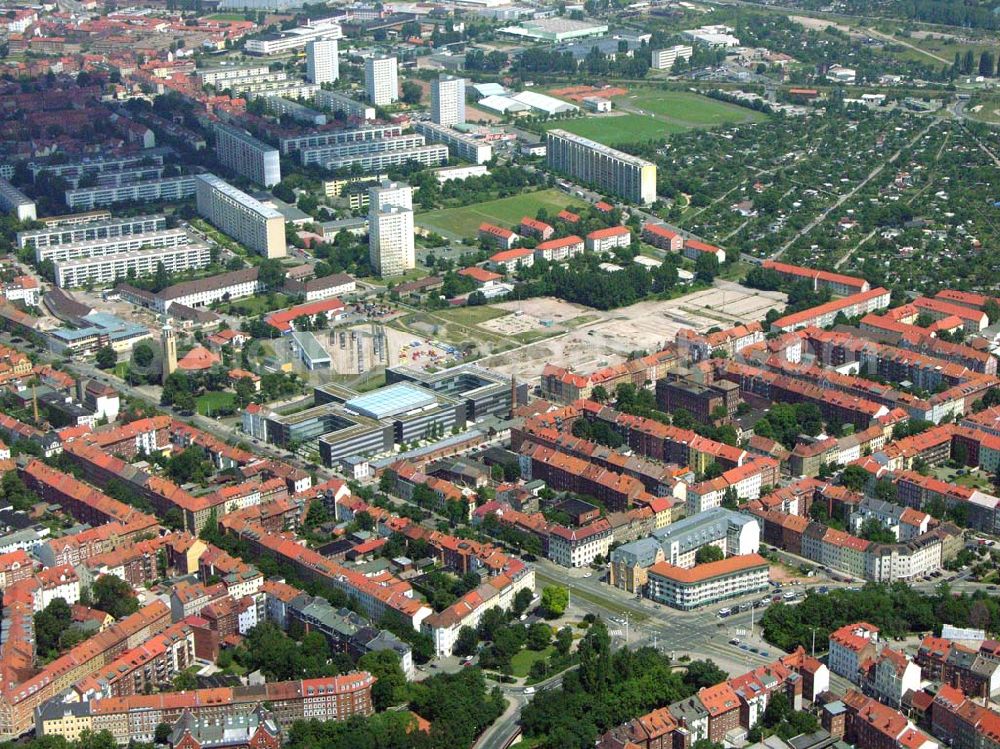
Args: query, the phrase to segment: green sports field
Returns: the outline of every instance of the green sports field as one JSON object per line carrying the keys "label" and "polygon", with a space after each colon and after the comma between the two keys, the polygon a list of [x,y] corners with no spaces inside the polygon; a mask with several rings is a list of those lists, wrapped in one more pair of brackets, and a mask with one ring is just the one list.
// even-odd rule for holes
{"label": "green sports field", "polygon": [[680,128],[709,127],[727,124],[735,124],[762,120],[767,116],[747,108],[688,92],[638,88],[614,100],[617,106],[650,114]]}
{"label": "green sports field", "polygon": [[611,146],[622,144],[664,139],[669,134],[684,131],[685,127],[664,121],[660,118],[631,114],[624,114],[615,116],[590,117],[546,123],[546,129],[562,129],[583,137]]}
{"label": "green sports field", "polygon": [[517,223],[525,216],[534,217],[539,209],[543,207],[552,215],[571,206],[582,207],[585,203],[567,194],[554,189],[549,189],[471,205],[466,207],[445,209],[419,214],[416,218],[416,223],[444,234],[458,235],[464,237],[475,237],[480,224],[484,222],[492,223],[507,227]]}

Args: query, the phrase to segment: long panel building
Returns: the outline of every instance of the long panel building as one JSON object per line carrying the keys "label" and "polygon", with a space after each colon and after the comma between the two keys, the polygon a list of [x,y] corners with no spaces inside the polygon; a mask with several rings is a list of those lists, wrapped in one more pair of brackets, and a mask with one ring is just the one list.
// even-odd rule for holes
{"label": "long panel building", "polygon": [[425,137],[416,133],[396,136],[367,140],[362,140],[346,143],[307,147],[299,151],[300,161],[303,166],[316,165],[323,166],[334,160],[359,155],[411,150],[425,145]]}
{"label": "long panel building", "polygon": [[547,132],[547,163],[552,170],[560,172],[636,203],[650,204],[656,200],[656,165],[647,161],[561,129],[554,129]]}
{"label": "long panel building", "polygon": [[179,201],[194,197],[196,189],[196,178],[192,174],[155,180],[144,181],[118,186],[97,186],[72,189],[65,192],[65,202],[72,210],[89,210],[95,207],[131,202]]}
{"label": "long panel building", "polygon": [[37,216],[36,203],[5,179],[0,178],[0,209],[12,214],[20,221],[36,220]]}
{"label": "long panel building", "polygon": [[63,262],[85,258],[109,256],[146,249],[173,247],[189,244],[192,238],[184,229],[176,228],[137,234],[108,238],[39,247],[35,249],[36,261],[51,260],[55,262]]}
{"label": "long panel building", "polygon": [[147,215],[142,216],[97,220],[71,225],[55,225],[40,229],[18,232],[16,238],[18,248],[33,247],[37,248],[107,239],[166,230],[166,218],[162,215]]}
{"label": "long panel building", "polygon": [[150,275],[156,272],[161,264],[170,273],[207,267],[211,261],[211,249],[205,244],[196,243],[161,247],[97,257],[84,257],[54,263],[56,285],[62,288],[83,286],[87,284],[105,284],[133,275],[138,277]]}
{"label": "long panel building", "polygon": [[454,156],[463,160],[478,164],[482,164],[491,160],[493,155],[492,146],[484,141],[479,140],[459,132],[446,125],[439,124],[432,122],[416,122],[414,126],[415,131],[426,137],[429,142],[446,144]]}
{"label": "long panel building", "polygon": [[283,156],[306,148],[351,143],[362,141],[394,137],[401,135],[403,129],[401,125],[372,125],[346,130],[334,130],[288,137],[279,139],[279,148]]}
{"label": "long panel building", "polygon": [[197,211],[219,229],[256,252],[270,259],[285,257],[287,253],[283,217],[278,211],[261,203],[249,195],[237,189],[215,175],[207,174],[197,176]]}
{"label": "long panel building", "polygon": [[335,170],[351,168],[356,164],[364,171],[376,171],[413,161],[426,166],[439,166],[447,163],[449,156],[448,146],[439,144],[419,146],[406,150],[354,155],[332,159],[326,165],[328,169]]}
{"label": "long panel building", "polygon": [[215,141],[215,151],[221,163],[236,172],[266,187],[271,187],[281,181],[279,153],[274,147],[255,138],[245,131],[224,123],[216,123],[214,127]]}
{"label": "long panel building", "polygon": [[376,116],[375,107],[338,92],[326,90],[321,90],[316,93],[315,102],[316,106],[331,112],[343,112],[349,118],[355,118],[363,120],[374,120]]}

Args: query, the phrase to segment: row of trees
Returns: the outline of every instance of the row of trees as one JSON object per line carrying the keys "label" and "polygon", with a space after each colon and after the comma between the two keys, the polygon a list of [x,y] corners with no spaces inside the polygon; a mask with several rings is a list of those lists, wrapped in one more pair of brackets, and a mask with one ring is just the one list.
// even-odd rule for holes
{"label": "row of trees", "polygon": [[947,584],[942,584],[934,594],[925,595],[900,582],[890,585],[870,583],[859,591],[837,590],[822,595],[811,593],[797,606],[776,605],[768,608],[762,620],[765,638],[779,648],[789,651],[801,645],[811,652],[814,635],[817,652],[825,650],[830,632],[850,622],[867,621],[879,627],[886,637],[902,636],[912,632],[939,632],[944,622],[960,627],[981,628],[993,633],[1000,629],[1000,601],[982,591],[971,594],[953,594]]}

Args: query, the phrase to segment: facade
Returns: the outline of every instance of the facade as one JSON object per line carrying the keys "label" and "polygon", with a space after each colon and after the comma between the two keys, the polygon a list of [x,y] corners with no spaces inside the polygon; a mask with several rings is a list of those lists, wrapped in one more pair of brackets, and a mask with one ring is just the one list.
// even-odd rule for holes
{"label": "facade", "polygon": [[200,214],[225,233],[268,259],[285,257],[287,253],[284,228],[284,220],[281,214],[214,175],[205,174],[197,176],[197,207]]}
{"label": "facade", "polygon": [[255,138],[248,133],[236,127],[221,122],[214,125],[215,151],[221,163],[233,171],[258,183],[269,188],[281,181],[280,163],[278,151],[274,147]]}
{"label": "facade", "polygon": [[36,203],[5,179],[0,178],[0,209],[14,215],[18,221],[37,220]]}
{"label": "facade", "polygon": [[607,228],[593,231],[587,234],[586,238],[586,249],[590,251],[599,252],[607,252],[619,247],[627,247],[631,244],[632,238],[631,231],[627,228],[623,226],[615,226]]}
{"label": "facade", "polygon": [[450,152],[457,158],[477,164],[483,164],[491,160],[493,156],[492,146],[485,142],[459,132],[446,125],[429,122],[416,122],[413,129],[422,135],[431,143],[439,143],[448,146]]}
{"label": "facade", "polygon": [[665,562],[656,563],[648,572],[647,595],[651,600],[679,609],[687,610],[735,597],[768,589],[769,567],[768,562],[756,553],[698,565],[691,569],[676,567]]}
{"label": "facade", "polygon": [[879,640],[879,628],[865,622],[845,625],[829,635],[829,650],[828,665],[831,672],[854,682],[859,679],[859,669],[864,659],[874,657],[878,650]]}
{"label": "facade", "polygon": [[71,210],[91,210],[95,207],[134,202],[168,202],[185,200],[194,196],[196,191],[196,178],[190,175],[135,182],[125,185],[84,187],[66,190],[64,200]]}
{"label": "facade", "polygon": [[651,67],[655,69],[659,69],[671,71],[677,59],[689,60],[693,54],[693,48],[688,45],[676,45],[666,48],[652,51]]}
{"label": "facade", "polygon": [[437,79],[431,82],[431,118],[434,123],[445,126],[465,123],[465,79],[446,75],[442,75]]}
{"label": "facade", "polygon": [[338,41],[334,38],[309,41],[306,46],[307,78],[311,83],[318,84],[331,83],[339,79],[339,58]]}
{"label": "facade", "polygon": [[61,288],[79,287],[89,284],[108,284],[131,275],[141,277],[155,274],[161,265],[170,273],[207,267],[211,261],[211,249],[205,244],[193,243],[178,246],[139,250],[131,253],[55,262],[55,283]]}
{"label": "facade", "polygon": [[584,252],[584,241],[578,236],[572,235],[557,239],[553,239],[539,243],[534,249],[535,259],[544,259],[550,262],[561,262]]}
{"label": "facade", "polygon": [[838,314],[842,314],[849,318],[868,314],[877,310],[887,308],[890,302],[890,291],[880,287],[866,292],[862,292],[779,318],[771,324],[771,332],[789,332],[800,328],[814,326],[823,328],[833,324]]}
{"label": "facade", "polygon": [[[316,106],[331,112],[343,112],[347,117],[366,121],[375,119],[376,115],[374,107],[359,101],[344,94],[333,91],[321,90],[316,93],[314,101]],[[392,126],[389,130],[398,130],[398,126]]]}
{"label": "facade", "polygon": [[410,151],[425,145],[425,136],[418,134],[405,134],[380,138],[302,148],[299,152],[300,163],[304,166],[314,165],[327,166],[331,161],[352,156],[401,151]]}
{"label": "facade", "polygon": [[376,106],[387,106],[399,100],[398,86],[398,66],[396,56],[384,56],[382,57],[370,57],[365,60],[364,80],[366,93],[369,101]]}
{"label": "facade", "polygon": [[184,229],[164,229],[140,234],[130,234],[125,236],[97,239],[61,244],[55,244],[36,247],[35,252],[36,261],[41,262],[48,260],[55,262],[62,262],[86,258],[108,256],[139,251],[145,249],[174,247],[188,244],[192,238]]}
{"label": "facade", "polygon": [[402,183],[383,182],[382,184],[369,190],[369,248],[371,265],[378,275],[386,277],[400,275],[415,267],[415,252],[413,228],[412,193],[410,186]]}
{"label": "facade", "polygon": [[326,114],[287,98],[283,98],[279,96],[265,96],[264,100],[267,111],[280,115],[286,115],[298,123],[310,126],[318,126],[325,125],[328,119]]}
{"label": "facade", "polygon": [[648,204],[656,200],[656,165],[652,163],[560,129],[554,129],[547,132],[546,155],[548,166],[555,171],[563,173],[634,202]]}
{"label": "facade", "polygon": [[448,162],[449,154],[448,147],[441,144],[419,146],[404,150],[353,155],[331,159],[325,166],[331,170],[341,170],[356,166],[364,172],[378,172],[394,166],[405,164],[412,161],[427,166],[439,166]]}
{"label": "facade", "polygon": [[[268,705],[278,725],[286,731],[295,720],[343,721],[355,716],[367,716],[373,713],[371,690],[376,678],[366,672],[354,672],[338,676],[287,682],[273,682],[261,685],[215,688],[174,693],[112,697],[71,704],[54,701],[40,711],[34,724],[38,736],[78,736],[84,729],[94,732],[109,731],[118,745],[124,746],[133,741],[152,742],[159,723],[173,724],[184,719],[174,734],[191,739],[190,720],[208,721],[217,726],[252,712],[262,705]],[[255,743],[249,744],[257,749],[272,749],[273,743]],[[202,745],[188,741],[176,746],[191,749]],[[204,747],[230,747],[234,744],[206,743]]]}
{"label": "facade", "polygon": [[613,531],[607,519],[601,518],[585,526],[574,529],[557,525],[550,529],[548,552],[549,559],[565,567],[576,568],[588,566],[599,556],[606,557],[613,538]]}
{"label": "facade", "polygon": [[99,219],[73,224],[56,224],[39,229],[17,232],[16,239],[18,248],[36,247],[36,259],[45,259],[38,254],[39,249],[57,245],[71,244],[122,237],[130,235],[163,231],[167,228],[165,215],[149,215],[111,219]]}

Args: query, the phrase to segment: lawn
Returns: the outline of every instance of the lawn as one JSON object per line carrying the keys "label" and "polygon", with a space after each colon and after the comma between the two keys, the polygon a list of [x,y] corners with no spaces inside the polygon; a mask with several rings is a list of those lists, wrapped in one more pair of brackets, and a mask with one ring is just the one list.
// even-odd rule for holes
{"label": "lawn", "polygon": [[272,305],[268,301],[273,298],[271,294],[263,294],[236,300],[221,304],[219,308],[219,312],[247,317],[251,317],[281,309],[289,305],[289,297],[281,292],[274,292]]}
{"label": "lawn", "polygon": [[548,658],[554,651],[554,647],[550,646],[541,651],[536,651],[528,649],[524,649],[512,657],[511,662],[511,672],[514,676],[521,677],[526,677],[535,662]]}
{"label": "lawn", "polygon": [[437,316],[458,324],[470,326],[474,326],[486,321],[510,314],[510,311],[486,306],[467,306],[453,309],[437,311],[433,314]]}
{"label": "lawn", "polygon": [[618,105],[651,113],[680,129],[696,127],[705,127],[763,120],[767,116],[753,110],[689,92],[656,90],[639,88],[616,100]]}
{"label": "lawn", "polygon": [[417,215],[416,221],[419,225],[427,227],[439,232],[467,237],[475,237],[480,223],[487,222],[507,226],[515,225],[525,216],[534,217],[539,209],[543,207],[552,215],[568,207],[579,207],[585,205],[582,201],[554,189],[549,189],[483,202],[464,207],[443,209]]}
{"label": "lawn", "polygon": [[203,394],[197,398],[196,402],[197,412],[205,416],[211,416],[221,408],[231,408],[235,407],[235,394],[230,392],[220,391],[211,391]]}
{"label": "lawn", "polygon": [[617,116],[588,117],[576,119],[555,121],[546,124],[546,129],[562,129],[610,146],[621,144],[664,139],[667,135],[684,131],[685,126],[667,122],[659,118],[634,114],[626,114]]}
{"label": "lawn", "polygon": [[971,118],[981,121],[995,124],[1000,123],[1000,97],[994,96],[976,96],[967,106],[965,110]]}

